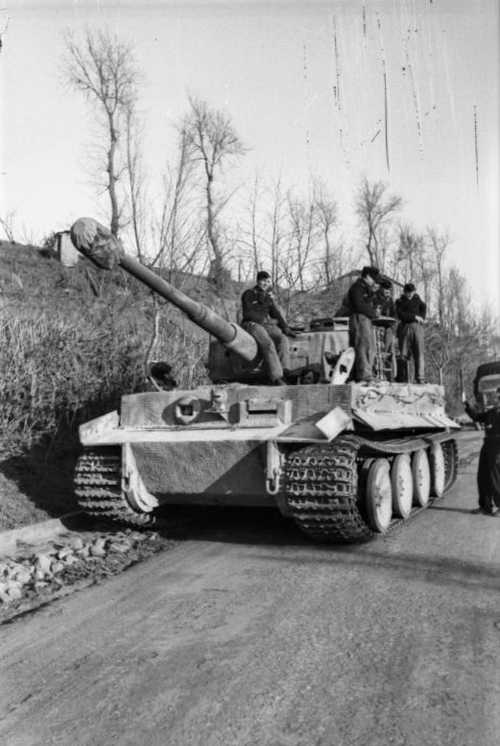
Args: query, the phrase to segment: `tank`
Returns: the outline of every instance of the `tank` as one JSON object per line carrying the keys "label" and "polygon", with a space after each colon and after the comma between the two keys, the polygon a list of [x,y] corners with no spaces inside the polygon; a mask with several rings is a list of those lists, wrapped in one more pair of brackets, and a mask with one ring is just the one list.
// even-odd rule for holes
{"label": "tank", "polygon": [[93,218],[81,218],[71,227],[74,246],[101,269],[123,268],[182,311],[196,324],[210,333],[208,368],[212,384],[190,390],[172,389],[123,396],[119,411],[110,412],[80,426],[79,435],[83,450],[76,467],[75,490],[80,507],[91,515],[133,525],[153,525],[159,506],[178,504],[265,506],[279,510],[314,541],[341,543],[366,541],[386,532],[393,524],[406,520],[448,491],[457,476],[457,450],[453,431],[459,427],[445,412],[443,387],[432,384],[403,384],[384,379],[388,367],[382,353],[381,330],[394,324],[393,318],[378,320],[376,382],[368,385],[348,381],[355,354],[348,346],[348,318],[315,319],[291,341],[289,386],[268,386],[255,340],[242,328],[196,302],[124,252],[121,243]]}

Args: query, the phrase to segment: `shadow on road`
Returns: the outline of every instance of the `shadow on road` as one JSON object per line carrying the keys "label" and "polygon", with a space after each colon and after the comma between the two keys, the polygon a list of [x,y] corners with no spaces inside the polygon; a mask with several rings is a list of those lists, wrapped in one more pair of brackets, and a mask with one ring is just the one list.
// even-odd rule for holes
{"label": "shadow on road", "polygon": [[[248,555],[259,559],[299,565],[332,563],[332,571],[336,565],[355,570],[363,569],[373,577],[373,572],[393,577],[395,582],[403,580],[421,581],[442,586],[455,586],[460,590],[481,588],[500,592],[500,564],[467,561],[457,558],[436,556],[440,548],[433,547],[433,556],[399,552],[384,539],[375,539],[367,544],[349,545],[328,545],[314,544],[298,530],[292,522],[285,519],[273,509],[191,507],[168,511],[175,527],[162,529],[165,536],[179,540],[199,540],[266,547],[268,551]],[[460,512],[469,514],[470,510],[443,506],[433,506],[429,509]],[[283,553],[283,547],[293,548],[295,552]],[[389,542],[394,535],[389,534]]]}
{"label": "shadow on road", "polygon": [[[407,581],[418,581],[440,586],[456,586],[458,590],[481,590],[500,591],[500,564],[493,565],[482,562],[472,562],[446,557],[425,557],[420,554],[400,553],[386,553],[375,550],[370,545],[370,550],[359,547],[338,548],[333,546],[329,552],[332,565],[350,568],[354,570],[363,569],[373,580],[373,574],[392,576],[394,582]],[[321,551],[316,558],[310,554],[306,556],[302,554],[296,557],[267,554],[259,554],[257,558],[282,562],[304,564],[326,564],[325,552]]]}
{"label": "shadow on road", "polygon": [[274,508],[196,506],[170,506],[161,508],[158,514],[161,522],[159,530],[164,536],[178,540],[194,540],[215,541],[224,543],[281,546],[307,546],[311,543],[298,529],[292,521],[285,518]]}
{"label": "shadow on road", "polygon": [[471,515],[473,508],[461,508],[445,506],[433,505],[427,509],[431,510],[451,512],[454,512]]}

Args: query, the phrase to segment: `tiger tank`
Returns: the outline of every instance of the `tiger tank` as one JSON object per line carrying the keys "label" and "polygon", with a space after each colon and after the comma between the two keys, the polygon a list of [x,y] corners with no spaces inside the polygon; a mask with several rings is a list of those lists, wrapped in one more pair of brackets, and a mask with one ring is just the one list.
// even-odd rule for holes
{"label": "tiger tank", "polygon": [[[137,526],[154,524],[163,505],[195,505],[270,506],[292,520],[313,541],[336,543],[362,542],[385,533],[393,524],[403,522],[451,488],[457,473],[456,423],[445,413],[443,386],[431,384],[396,383],[386,379],[384,365],[379,363],[373,384],[354,383],[349,378],[355,355],[349,345],[348,318],[315,319],[290,341],[290,368],[285,386],[270,386],[255,339],[238,325],[191,298],[125,252],[121,242],[93,218],[79,218],[70,229],[74,246],[98,267],[110,271],[126,271],[176,307],[210,335],[207,368],[211,384],[190,389],[174,388],[122,395],[119,411],[111,411],[81,425],[78,432],[83,450],[76,465],[75,490],[79,505],[89,515]],[[390,325],[394,320],[382,319],[376,323]]]}

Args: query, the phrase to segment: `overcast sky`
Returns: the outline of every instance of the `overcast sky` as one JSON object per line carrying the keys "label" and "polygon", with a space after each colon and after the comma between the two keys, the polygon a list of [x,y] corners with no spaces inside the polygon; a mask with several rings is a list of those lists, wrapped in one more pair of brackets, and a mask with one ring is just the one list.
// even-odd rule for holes
{"label": "overcast sky", "polygon": [[[16,209],[18,224],[37,237],[65,227],[81,214],[96,214],[96,196],[85,167],[85,150],[91,130],[91,118],[85,102],[62,86],[61,64],[63,30],[107,26],[135,46],[137,61],[144,74],[140,104],[146,123],[147,158],[153,176],[173,152],[174,134],[170,125],[185,112],[187,91],[200,96],[216,107],[226,109],[249,150],[237,178],[251,180],[256,170],[268,178],[282,177],[285,186],[306,185],[313,174],[324,178],[338,201],[345,231],[354,233],[353,192],[362,177],[385,180],[405,201],[404,215],[418,230],[430,225],[449,231],[453,238],[449,256],[468,277],[476,301],[497,301],[500,284],[499,241],[499,2],[495,0],[345,0],[289,2],[160,2],[26,2],[5,0],[9,9],[0,11],[0,31],[7,23],[0,55],[1,113],[0,215]],[[387,82],[387,123],[385,115],[384,68]]]}

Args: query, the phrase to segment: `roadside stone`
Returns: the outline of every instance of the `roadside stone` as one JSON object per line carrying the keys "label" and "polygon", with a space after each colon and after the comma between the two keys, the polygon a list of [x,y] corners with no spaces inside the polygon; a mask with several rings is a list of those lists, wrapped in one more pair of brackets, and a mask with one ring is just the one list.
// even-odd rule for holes
{"label": "roadside stone", "polygon": [[55,575],[63,571],[65,567],[65,566],[64,562],[57,560],[52,563],[51,567],[51,571],[53,575]]}
{"label": "roadside stone", "polygon": [[7,576],[9,566],[7,562],[1,562],[0,565],[0,579]]}
{"label": "roadside stone", "polygon": [[72,536],[74,537],[71,537],[68,544],[73,550],[81,550],[84,546],[84,542],[81,537],[77,536]]}
{"label": "roadside stone", "polygon": [[112,541],[109,545],[109,550],[113,552],[126,553],[131,550],[131,543],[124,541],[119,542],[117,541]]}
{"label": "roadside stone", "polygon": [[64,559],[62,560],[65,566],[71,566],[78,563],[80,561],[78,556],[76,554],[72,553],[71,554],[65,555]]}
{"label": "roadside stone", "polygon": [[23,594],[22,587],[21,583],[14,581],[10,581],[7,586],[6,590],[8,597],[9,601],[17,600],[21,598]]}
{"label": "roadside stone", "polygon": [[106,556],[106,544],[107,540],[103,538],[97,538],[90,546],[90,555],[94,557],[102,557]]}
{"label": "roadside stone", "polygon": [[48,554],[40,554],[36,556],[35,569],[35,574],[37,579],[41,579],[47,575],[50,575],[50,571],[52,559]]}
{"label": "roadside stone", "polygon": [[89,545],[83,545],[80,549],[76,550],[76,555],[81,558],[83,559],[87,559],[89,557],[90,549]]}
{"label": "roadside stone", "polygon": [[73,555],[73,548],[69,546],[66,546],[62,548],[57,552],[57,559],[60,560],[65,561],[68,557]]}
{"label": "roadside stone", "polygon": [[23,585],[29,583],[32,577],[33,571],[32,569],[20,563],[17,567],[12,570],[11,574],[11,578],[16,581]]}

